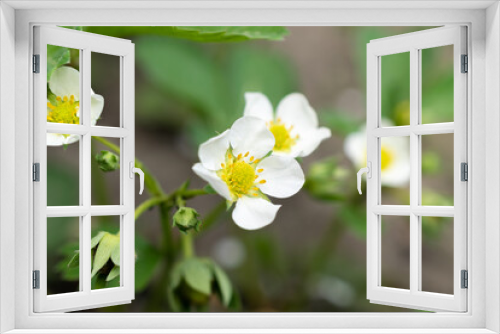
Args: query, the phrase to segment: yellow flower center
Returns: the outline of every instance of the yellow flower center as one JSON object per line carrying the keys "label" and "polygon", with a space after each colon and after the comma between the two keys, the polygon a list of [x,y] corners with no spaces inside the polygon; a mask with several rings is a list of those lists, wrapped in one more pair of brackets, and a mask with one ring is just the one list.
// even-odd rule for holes
{"label": "yellow flower center", "polygon": [[383,146],[381,148],[381,170],[384,170],[388,168],[392,163],[394,159],[394,155],[392,151]]}
{"label": "yellow flower center", "polygon": [[47,121],[49,122],[71,124],[79,124],[79,119],[78,115],[79,107],[79,101],[75,101],[74,94],[69,97],[65,96],[62,99],[59,95],[56,99],[55,103],[47,102],[47,106],[50,110],[47,115]]}
{"label": "yellow flower center", "polygon": [[259,160],[249,156],[249,151],[244,155],[240,154],[236,157],[233,156],[229,150],[226,155],[226,163],[221,164],[222,169],[217,172],[218,176],[226,183],[234,200],[243,196],[244,195],[259,196],[259,189],[255,185],[256,182],[261,184],[266,183],[266,180],[257,180],[259,177],[258,173],[260,173],[264,170],[261,168],[256,170],[255,168]]}
{"label": "yellow flower center", "polygon": [[271,121],[269,125],[268,124],[269,129],[275,137],[275,142],[274,151],[289,152],[296,142],[299,137],[298,135],[292,137],[291,132],[294,126],[287,127],[283,124],[279,118],[275,121]]}

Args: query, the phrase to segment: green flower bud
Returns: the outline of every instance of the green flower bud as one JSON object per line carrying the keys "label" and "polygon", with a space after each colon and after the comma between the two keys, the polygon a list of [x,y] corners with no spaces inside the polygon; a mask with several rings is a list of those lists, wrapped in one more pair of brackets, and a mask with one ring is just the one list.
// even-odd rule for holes
{"label": "green flower bud", "polygon": [[337,160],[333,158],[329,158],[312,164],[307,175],[306,182],[304,187],[309,193],[311,195],[319,200],[332,201],[342,200],[345,195],[345,182],[350,179],[349,171],[346,169],[338,166]]}
{"label": "green flower bud", "polygon": [[184,232],[194,229],[198,231],[200,226],[202,222],[198,219],[199,215],[195,209],[188,207],[180,207],[174,215],[173,218],[173,226],[176,226],[180,230]]}
{"label": "green flower bud", "polygon": [[98,154],[95,156],[98,166],[102,171],[106,172],[110,172],[116,170],[120,168],[120,163],[119,158],[115,153],[108,151],[103,150]]}

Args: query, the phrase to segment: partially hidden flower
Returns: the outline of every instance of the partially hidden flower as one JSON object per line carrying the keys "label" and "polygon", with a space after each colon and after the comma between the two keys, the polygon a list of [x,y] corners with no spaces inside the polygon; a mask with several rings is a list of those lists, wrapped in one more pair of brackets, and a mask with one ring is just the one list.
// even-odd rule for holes
{"label": "partially hidden flower", "polygon": [[272,204],[266,195],[278,198],[287,198],[297,193],[304,184],[304,173],[296,160],[290,157],[270,155],[275,143],[273,134],[268,130],[264,121],[254,117],[244,117],[235,121],[230,129],[200,145],[198,154],[201,162],[194,165],[193,170],[196,174],[209,183],[216,192],[223,197],[231,204],[236,203],[232,216],[235,223],[243,229],[252,230],[261,228],[269,224],[274,220],[280,205]]}
{"label": "partially hidden flower", "polygon": [[[63,66],[56,69],[53,73],[49,81],[48,86],[55,97],[47,100],[47,122],[70,124],[80,124],[80,78],[79,71],[71,67]],[[47,146],[59,146],[73,143],[79,141],[79,135],[67,134],[47,133]],[[90,109],[91,125],[95,125],[102,112],[104,104],[104,99],[101,95],[95,94],[91,89],[91,102]]]}
{"label": "partially hidden flower", "polygon": [[303,94],[293,93],[288,95],[281,100],[274,114],[272,105],[267,97],[263,93],[250,92],[245,94],[245,99],[246,103],[244,113],[245,116],[250,116],[259,118],[265,121],[269,129],[275,137],[275,145],[272,152],[276,155],[282,155],[294,157],[304,157],[310,155],[319,145],[324,140],[331,137],[331,132],[328,128],[322,127],[318,127],[318,118],[316,113]]}
{"label": "partially hidden flower", "polygon": [[[380,156],[381,158],[381,184],[386,186],[395,187],[403,187],[407,185],[409,181],[410,175],[409,148],[409,141],[407,137],[391,137],[382,141]],[[361,168],[366,166],[367,141],[366,130],[367,129],[363,128],[359,131],[348,135],[344,142],[344,149],[345,153],[355,166],[357,168]],[[392,122],[384,119],[381,124],[384,127],[394,126]]]}

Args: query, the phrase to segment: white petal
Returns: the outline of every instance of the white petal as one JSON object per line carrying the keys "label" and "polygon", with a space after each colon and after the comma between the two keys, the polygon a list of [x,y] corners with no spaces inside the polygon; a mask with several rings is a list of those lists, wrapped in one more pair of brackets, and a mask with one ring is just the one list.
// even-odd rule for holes
{"label": "white petal", "polygon": [[219,135],[208,140],[200,145],[198,152],[199,158],[204,167],[210,170],[215,171],[221,169],[221,163],[225,163],[225,156],[227,151],[229,147],[229,130],[227,130]]}
{"label": "white petal", "polygon": [[51,133],[47,133],[46,140],[46,145],[49,146],[60,146],[74,143],[75,142],[79,141],[79,135],[73,135],[65,136],[61,134]]}
{"label": "white petal", "polygon": [[244,116],[251,116],[256,117],[265,121],[266,122],[272,121],[274,118],[273,113],[273,109],[272,105],[269,100],[264,94],[260,93],[248,92],[250,93],[245,93],[245,103],[246,101],[244,112]]}
{"label": "white petal", "polygon": [[299,152],[297,156],[301,157],[305,157],[311,154],[319,146],[322,141],[326,139],[331,137],[331,131],[327,128],[323,127],[318,129],[312,130],[306,133],[302,133],[299,137],[296,144],[297,148],[291,151]]}
{"label": "white petal", "polygon": [[76,101],[79,101],[80,88],[80,84],[79,71],[71,67],[63,66],[56,69],[52,74],[49,84],[50,90],[57,96],[63,97],[67,95],[68,99],[71,95],[74,95]]}
{"label": "white petal", "polygon": [[[271,156],[262,160],[257,166],[257,170],[263,169],[262,173],[258,173],[259,177],[257,180],[257,184],[261,191],[266,194],[278,198],[287,198],[297,193],[302,187],[305,180],[303,171],[298,162],[294,158],[279,156]],[[267,180],[263,185],[259,183],[260,180]]]}
{"label": "white petal", "polygon": [[410,163],[394,163],[391,167],[381,172],[381,184],[386,186],[397,187],[403,187],[408,186],[409,182],[410,174]]}
{"label": "white petal", "polygon": [[282,205],[275,205],[268,201],[262,198],[251,198],[247,196],[242,196],[237,202],[232,214],[233,221],[240,227],[247,230],[256,230],[268,225],[274,220],[278,210]]}
{"label": "white petal", "polygon": [[104,98],[100,95],[96,94],[92,94],[91,97],[91,125],[96,125],[98,119],[99,119],[104,107]]}
{"label": "white petal", "polygon": [[233,152],[236,156],[241,153],[243,155],[249,152],[249,156],[253,156],[258,159],[264,156],[273,149],[275,142],[274,135],[270,132],[265,123],[265,122],[260,119],[253,117],[242,117],[234,122],[229,135],[231,145],[233,148]]}
{"label": "white petal", "polygon": [[356,168],[358,168],[366,164],[367,143],[366,134],[365,132],[357,132],[349,134],[345,139],[344,144],[344,151],[347,156],[352,162]]}
{"label": "white petal", "polygon": [[192,168],[195,173],[204,180],[208,182],[216,192],[227,200],[231,200],[231,196],[228,188],[225,182],[220,179],[215,172],[207,169],[200,163],[196,163]]}
{"label": "white petal", "polygon": [[304,95],[297,93],[291,93],[281,100],[277,108],[276,118],[281,120],[287,127],[293,125],[295,129],[300,132],[307,131],[318,127],[318,121],[316,112],[312,109]]}

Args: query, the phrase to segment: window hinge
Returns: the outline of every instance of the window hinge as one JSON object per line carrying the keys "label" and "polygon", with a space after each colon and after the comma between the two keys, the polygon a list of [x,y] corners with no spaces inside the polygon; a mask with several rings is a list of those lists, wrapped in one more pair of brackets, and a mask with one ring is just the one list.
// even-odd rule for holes
{"label": "window hinge", "polygon": [[33,57],[33,73],[40,73],[40,55],[38,54],[34,54]]}
{"label": "window hinge", "polygon": [[33,173],[32,178],[34,182],[39,182],[40,180],[40,164],[38,163],[34,163],[32,173]]}
{"label": "window hinge", "polygon": [[463,289],[467,289],[468,287],[468,271],[466,270],[461,270],[461,288]]}
{"label": "window hinge", "polygon": [[468,181],[468,164],[466,163],[461,163],[461,181]]}
{"label": "window hinge", "polygon": [[33,273],[32,282],[33,280],[33,286],[32,284],[33,289],[39,289],[40,287],[40,271],[38,270],[34,270]]}
{"label": "window hinge", "polygon": [[468,73],[468,56],[464,54],[462,54],[461,57],[461,73]]}

